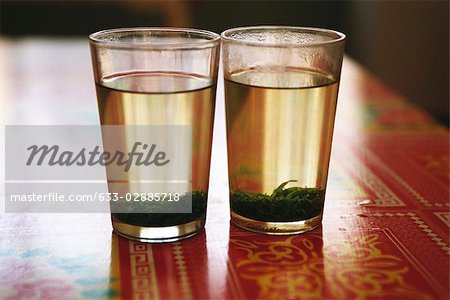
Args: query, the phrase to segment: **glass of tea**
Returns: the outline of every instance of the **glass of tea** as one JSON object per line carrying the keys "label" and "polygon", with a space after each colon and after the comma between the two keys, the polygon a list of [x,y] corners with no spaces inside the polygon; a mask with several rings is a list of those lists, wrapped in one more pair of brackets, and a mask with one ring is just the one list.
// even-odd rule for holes
{"label": "glass of tea", "polygon": [[[220,35],[208,31],[183,28],[123,28],[101,31],[90,35],[89,39],[97,94],[98,109],[105,151],[112,148],[131,149],[131,144],[141,152],[128,156],[136,161],[156,153],[157,149],[172,149],[172,153],[188,153],[187,159],[174,166],[174,159],[164,151],[161,167],[141,165],[138,170],[133,166],[118,176],[117,166],[106,165],[113,228],[116,233],[129,239],[145,242],[170,242],[193,236],[204,228],[208,193],[209,174],[216,87],[220,46]],[[189,199],[190,206],[187,213],[164,209]],[[147,144],[136,137],[159,141]]]}
{"label": "glass of tea", "polygon": [[230,29],[222,33],[222,50],[225,84],[226,115],[231,217],[233,223],[247,230],[270,234],[291,234],[309,231],[321,224],[325,195],[341,67],[343,58],[345,34],[330,30],[311,28],[276,26],[256,26]]}

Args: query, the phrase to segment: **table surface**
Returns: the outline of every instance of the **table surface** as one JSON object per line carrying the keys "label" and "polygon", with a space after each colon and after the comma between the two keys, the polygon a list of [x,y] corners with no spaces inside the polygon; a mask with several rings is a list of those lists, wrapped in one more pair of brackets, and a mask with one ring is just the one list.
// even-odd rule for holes
{"label": "table surface", "polygon": [[[128,241],[112,234],[109,214],[0,214],[0,299],[77,299],[81,298],[166,299],[284,298],[295,299],[449,299],[449,131],[435,123],[431,117],[387,87],[351,59],[346,57],[343,68],[323,225],[310,233],[288,236],[268,236],[247,232],[230,224],[229,217],[224,116],[223,83],[219,79],[207,221],[205,232],[178,243],[152,245]],[[4,124],[97,124],[96,102],[88,48],[86,40],[46,39],[9,40],[2,38],[0,42],[0,98]],[[0,168],[5,169],[3,159]],[[3,170],[0,178],[4,181]]]}

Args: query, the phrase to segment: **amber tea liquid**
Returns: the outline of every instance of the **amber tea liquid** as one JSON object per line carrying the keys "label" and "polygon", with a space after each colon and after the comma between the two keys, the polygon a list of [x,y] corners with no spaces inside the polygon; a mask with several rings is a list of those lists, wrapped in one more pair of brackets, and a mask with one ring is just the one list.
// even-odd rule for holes
{"label": "amber tea liquid", "polygon": [[[293,228],[298,228],[298,222],[305,224],[305,229],[298,232],[306,231],[320,224],[321,214],[327,179],[338,87],[337,82],[322,74],[308,70],[298,69],[288,69],[266,68],[246,70],[229,75],[225,82],[229,175],[232,218],[235,223],[251,230],[277,234],[291,233]],[[296,192],[306,197],[307,202],[290,203],[296,199],[288,194],[295,189],[307,188]],[[277,188],[287,181],[291,181],[286,184],[282,193],[273,193]],[[273,209],[278,210],[269,213],[256,210]],[[281,197],[266,198],[276,194],[285,195]],[[247,200],[249,206],[242,205]],[[294,211],[287,214],[286,210]]]}
{"label": "amber tea liquid", "polygon": [[[209,158],[211,150],[211,144],[215,99],[215,88],[205,79],[191,74],[156,72],[135,72],[131,73],[119,74],[103,78],[97,86],[97,95],[100,119],[102,125],[192,125],[192,214],[160,213],[147,214],[133,213],[128,214],[120,213],[113,214],[113,222],[115,227],[120,226],[119,233],[129,232],[130,237],[139,235],[139,227],[175,226],[188,223],[192,226],[202,226],[205,221],[206,205],[209,177]],[[192,228],[186,228],[186,232],[192,231]],[[183,231],[179,228],[181,236]]]}

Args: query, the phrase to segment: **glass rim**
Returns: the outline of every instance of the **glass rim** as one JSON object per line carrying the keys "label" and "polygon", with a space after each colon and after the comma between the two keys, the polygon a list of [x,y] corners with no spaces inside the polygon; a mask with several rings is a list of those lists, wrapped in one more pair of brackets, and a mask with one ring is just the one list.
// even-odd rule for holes
{"label": "glass rim", "polygon": [[[192,28],[174,27],[126,27],[122,28],[107,29],[95,32],[89,35],[89,40],[91,44],[110,48],[121,49],[156,49],[160,50],[183,49],[199,49],[210,48],[220,44],[220,40],[221,38],[219,34],[206,30]],[[144,32],[155,33],[182,33],[186,34],[186,42],[172,42],[156,44],[157,43],[146,43],[140,44],[117,40],[109,40],[105,39],[105,36],[123,33],[146,33]],[[197,35],[201,38],[193,42],[188,39],[192,39],[191,34]]]}
{"label": "glass rim", "polygon": [[[346,35],[338,31],[327,29],[315,27],[289,26],[257,25],[255,26],[250,26],[231,28],[224,31],[220,34],[223,40],[225,41],[243,45],[263,47],[272,47],[293,48],[297,48],[335,44],[342,42],[346,39]],[[291,43],[275,42],[253,41],[243,39],[239,39],[228,36],[233,33],[240,32],[249,32],[253,30],[284,30],[282,29],[294,30],[307,33],[317,33],[325,35],[332,37],[336,37],[326,41],[309,42],[300,44]]]}

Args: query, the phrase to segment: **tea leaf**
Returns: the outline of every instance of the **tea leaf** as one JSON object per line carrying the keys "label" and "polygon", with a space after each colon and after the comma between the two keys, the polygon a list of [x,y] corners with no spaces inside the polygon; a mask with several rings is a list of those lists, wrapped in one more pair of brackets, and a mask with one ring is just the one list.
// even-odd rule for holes
{"label": "tea leaf", "polygon": [[305,220],[320,215],[322,210],[325,193],[324,189],[303,187],[296,187],[284,188],[289,182],[296,182],[296,180],[289,180],[279,185],[271,194],[252,193],[241,191],[236,191],[230,195],[232,210],[242,216],[255,220],[273,222],[289,222]]}
{"label": "tea leaf", "polygon": [[[206,211],[207,193],[203,191],[199,190],[197,191],[193,191],[189,194],[182,195],[179,201],[186,201],[188,197],[192,197],[192,213],[138,213],[141,211],[151,211],[148,206],[151,205],[163,205],[160,203],[154,203],[146,201],[138,201],[130,203],[129,202],[119,203],[113,203],[113,205],[126,205],[127,213],[113,213],[113,216],[117,219],[128,224],[149,227],[168,226],[172,226],[187,223],[195,220],[205,215]],[[143,208],[144,204],[147,208]]]}
{"label": "tea leaf", "polygon": [[284,188],[288,183],[293,182],[297,182],[297,180],[291,180],[284,182],[277,187],[273,192],[271,196],[273,197],[277,195],[279,192],[283,191]]}

